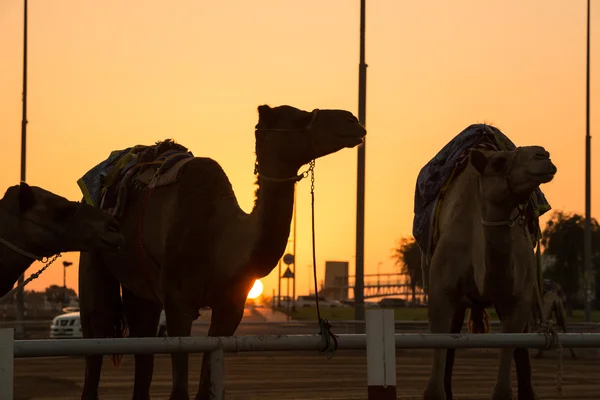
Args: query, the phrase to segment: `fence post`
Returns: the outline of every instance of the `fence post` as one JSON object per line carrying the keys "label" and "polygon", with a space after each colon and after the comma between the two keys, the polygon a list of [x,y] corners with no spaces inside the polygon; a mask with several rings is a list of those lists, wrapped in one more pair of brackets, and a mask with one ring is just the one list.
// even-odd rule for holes
{"label": "fence post", "polygon": [[209,372],[210,388],[209,392],[210,394],[209,400],[223,400],[224,396],[224,351],[222,347],[219,347],[209,353]]}
{"label": "fence post", "polygon": [[0,399],[13,400],[14,371],[14,329],[0,329]]}
{"label": "fence post", "polygon": [[377,310],[368,310],[366,314],[366,334],[367,368],[368,400],[397,400],[396,379],[396,365],[395,332],[394,310],[386,309],[379,309]]}

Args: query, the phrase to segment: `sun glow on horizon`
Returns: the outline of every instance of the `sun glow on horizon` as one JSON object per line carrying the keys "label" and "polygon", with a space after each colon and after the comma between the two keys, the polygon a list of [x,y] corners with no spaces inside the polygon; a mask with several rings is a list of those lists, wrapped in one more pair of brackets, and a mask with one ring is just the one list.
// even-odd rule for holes
{"label": "sun glow on horizon", "polygon": [[256,280],[253,286],[249,292],[247,298],[250,299],[255,299],[261,295],[263,291],[263,285],[261,281],[260,280]]}

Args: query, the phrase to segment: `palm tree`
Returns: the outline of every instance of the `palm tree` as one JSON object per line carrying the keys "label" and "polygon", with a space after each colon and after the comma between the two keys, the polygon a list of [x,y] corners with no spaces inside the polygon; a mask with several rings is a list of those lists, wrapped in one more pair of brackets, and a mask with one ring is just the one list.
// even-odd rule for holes
{"label": "palm tree", "polygon": [[421,264],[421,251],[413,236],[407,238],[401,238],[398,243],[397,247],[394,248],[392,257],[395,261],[395,265],[399,266],[402,274],[408,275],[412,294],[412,303],[414,304],[416,300],[416,287],[422,288],[423,284]]}

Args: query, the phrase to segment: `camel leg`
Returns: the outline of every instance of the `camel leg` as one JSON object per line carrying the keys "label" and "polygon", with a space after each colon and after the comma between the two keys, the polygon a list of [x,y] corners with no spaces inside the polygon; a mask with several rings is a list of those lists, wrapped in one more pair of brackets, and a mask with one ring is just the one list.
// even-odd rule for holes
{"label": "camel leg", "polygon": [[[518,399],[531,400],[537,400],[538,398],[533,388],[530,353],[528,349],[524,348],[516,348],[514,351],[514,357],[518,387]],[[527,326],[523,333],[529,333],[530,331],[529,327]]]}
{"label": "camel leg", "polygon": [[[429,295],[428,312],[430,329],[431,333],[451,333],[453,322],[459,308],[457,299],[449,297],[445,291],[432,288]],[[431,376],[424,392],[424,400],[447,400],[445,389],[445,380],[447,361],[447,349],[433,349],[434,355]]]}
{"label": "camel leg", "polygon": [[[243,316],[244,310],[244,304],[239,304],[234,307],[223,309],[213,309],[211,320],[211,324],[208,335],[212,337],[225,336],[233,336]],[[211,370],[211,366],[209,362],[210,357],[210,353],[204,353],[203,356],[200,381],[198,391],[194,400],[208,400],[211,389],[210,384]]]}
{"label": "camel leg", "polygon": [[[452,349],[447,349],[446,362],[444,380],[444,384],[446,395],[446,400],[452,400],[453,398],[451,384],[452,374],[455,355],[455,348],[450,348]],[[464,319],[466,308],[459,308],[456,312],[452,320],[451,330],[450,333],[460,333],[461,330],[464,323]]]}
{"label": "camel leg", "polygon": [[[190,310],[186,311],[187,307],[180,302],[167,297],[165,304],[165,312],[168,336],[173,337],[189,337],[191,334],[191,329],[194,318]],[[188,353],[171,353],[172,373],[172,380],[173,378],[172,388],[169,400],[189,400],[188,383],[188,372],[189,362]]]}
{"label": "camel leg", "polygon": [[[124,313],[130,332],[130,337],[155,337],[161,310],[161,306],[155,302],[151,302],[137,296],[124,287],[122,289]],[[150,388],[153,374],[154,358],[153,354],[135,355],[135,376],[133,396],[133,400],[150,400]]]}
{"label": "camel leg", "polygon": [[[80,319],[84,338],[111,338],[115,336],[115,329],[121,330],[122,312],[122,306],[120,294],[120,284],[107,270],[100,255],[82,252],[80,257],[79,276]],[[103,356],[85,356],[85,378],[81,400],[97,400]]]}
{"label": "camel leg", "polygon": [[[509,400],[513,399],[512,387],[510,374],[511,370],[513,357],[515,357],[515,362],[519,377],[524,384],[519,386],[519,393],[526,397],[519,396],[519,400],[528,399],[536,399],[535,392],[531,384],[531,367],[528,349],[521,349],[505,348],[500,350],[500,359],[496,384],[493,389],[491,399],[494,400]],[[521,333],[525,331],[527,324],[530,311],[530,302],[523,301],[509,307],[497,305],[498,314],[502,316],[501,320],[503,333]]]}
{"label": "camel leg", "polygon": [[[518,398],[521,399],[539,399],[538,398],[533,390],[532,381],[531,367],[530,354],[527,348],[515,348],[513,357],[515,362],[518,387]],[[531,331],[529,323],[527,324],[523,332],[527,333]],[[500,310],[496,307],[498,316],[502,321],[502,315]]]}
{"label": "camel leg", "polygon": [[[255,280],[251,280],[249,283],[241,284],[233,288],[222,297],[222,301],[217,302],[212,309],[211,324],[208,335],[212,337],[225,336],[233,336],[242,319],[247,295]],[[208,400],[211,392],[211,376],[210,353],[204,353],[203,356],[201,374],[198,391],[194,400]],[[216,389],[220,391],[225,389]]]}

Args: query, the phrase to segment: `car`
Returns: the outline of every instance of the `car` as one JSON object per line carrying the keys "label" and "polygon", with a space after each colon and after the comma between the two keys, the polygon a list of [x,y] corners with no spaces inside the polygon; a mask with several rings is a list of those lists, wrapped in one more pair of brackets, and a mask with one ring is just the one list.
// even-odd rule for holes
{"label": "car", "polygon": [[399,298],[383,298],[379,303],[380,308],[381,307],[390,308],[398,308],[405,307],[408,305],[407,304],[406,300]]}
{"label": "car", "polygon": [[[304,296],[298,296],[296,303],[296,307],[316,307],[316,295],[306,295]],[[347,307],[348,306],[336,300],[329,300],[324,297],[320,296],[318,298],[320,307],[329,308]]]}
{"label": "car", "polygon": [[79,311],[75,311],[59,315],[54,318],[50,327],[50,339],[69,338],[82,338],[83,336],[81,328],[80,317]]}

